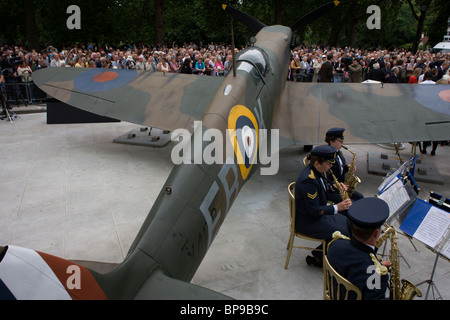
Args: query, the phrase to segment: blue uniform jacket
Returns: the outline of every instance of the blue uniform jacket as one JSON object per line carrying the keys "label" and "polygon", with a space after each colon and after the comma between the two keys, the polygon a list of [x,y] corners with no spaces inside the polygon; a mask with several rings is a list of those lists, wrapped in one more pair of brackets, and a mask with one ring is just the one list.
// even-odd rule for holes
{"label": "blue uniform jacket", "polygon": [[386,292],[389,278],[388,274],[378,276],[374,269],[374,263],[369,253],[376,255],[376,251],[352,237],[351,240],[339,239],[335,240],[330,245],[327,255],[330,263],[337,272],[360,289],[364,300],[378,300],[386,298]]}
{"label": "blue uniform jacket", "polygon": [[[331,169],[338,180],[340,182],[344,182],[346,177],[346,173],[348,172],[348,167],[345,158],[340,150],[338,150],[336,154],[335,162],[332,167]],[[329,175],[329,180],[335,182],[331,179],[331,175]]]}
{"label": "blue uniform jacket", "polygon": [[327,179],[312,166],[306,166],[301,172],[297,179],[295,188],[296,210],[296,225],[303,225],[309,222],[320,219],[321,215],[330,215],[334,214],[334,207],[327,205],[328,197],[327,199],[328,186]]}

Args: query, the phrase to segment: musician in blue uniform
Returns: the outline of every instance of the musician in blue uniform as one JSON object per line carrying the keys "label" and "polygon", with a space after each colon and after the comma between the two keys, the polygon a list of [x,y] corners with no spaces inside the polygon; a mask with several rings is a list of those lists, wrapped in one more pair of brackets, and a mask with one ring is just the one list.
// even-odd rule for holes
{"label": "musician in blue uniform", "polygon": [[[346,160],[341,151],[344,143],[344,128],[332,128],[327,131],[326,135],[325,142],[337,149],[335,161],[331,170],[339,182],[344,183],[346,179],[347,174],[353,174],[349,172],[349,166],[346,162]],[[331,201],[336,203],[341,201],[341,198],[337,190],[330,196]],[[364,197],[361,193],[355,190],[351,196],[351,201],[356,201]],[[334,184],[334,181],[331,175],[332,174],[328,174],[328,180]],[[348,186],[344,186],[344,190],[347,190]]]}
{"label": "musician in blue uniform", "polygon": [[389,208],[386,202],[377,198],[364,198],[352,204],[348,211],[348,218],[350,222],[350,227],[351,235],[349,239],[337,238],[330,243],[327,253],[328,260],[333,268],[341,275],[361,290],[363,300],[370,300],[385,299],[389,277],[386,269],[391,265],[388,261],[380,262],[376,256],[377,249],[375,245],[378,238],[382,234],[381,227],[389,216]]}
{"label": "musician in blue uniform", "polygon": [[[337,150],[333,146],[319,146],[314,148],[307,157],[310,163],[301,172],[296,182],[295,191],[295,205],[296,211],[295,226],[297,231],[309,236],[326,240],[331,241],[333,232],[339,230],[344,234],[348,235],[348,221],[345,216],[337,213],[340,211],[347,210],[351,204],[350,198],[333,205],[328,205],[328,195],[330,191],[330,186],[324,174],[331,169],[333,164]],[[313,255],[306,258],[308,265],[312,264],[322,268],[322,256],[321,252],[313,251]]]}

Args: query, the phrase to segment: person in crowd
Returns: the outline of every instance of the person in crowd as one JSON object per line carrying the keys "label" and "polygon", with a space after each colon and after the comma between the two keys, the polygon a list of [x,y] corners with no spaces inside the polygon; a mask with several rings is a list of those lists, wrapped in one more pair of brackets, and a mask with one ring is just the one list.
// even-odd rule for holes
{"label": "person in crowd", "polygon": [[159,62],[157,67],[159,72],[170,72],[170,67],[168,61],[166,57],[163,57],[158,60],[161,62]]}
{"label": "person in crowd", "polygon": [[350,75],[351,82],[355,83],[359,83],[362,82],[362,74],[363,72],[362,67],[359,61],[359,59],[353,59],[353,63],[348,67]]}
{"label": "person in crowd", "polygon": [[431,71],[426,71],[428,72],[425,72],[424,76],[423,81],[420,81],[419,84],[437,84],[431,79],[433,79],[433,75]]}
{"label": "person in crowd", "polygon": [[148,63],[143,56],[139,56],[141,57],[138,57],[138,60],[136,64],[136,70],[142,70],[146,71],[149,70],[149,66]]}
{"label": "person in crowd", "polygon": [[290,65],[291,71],[291,79],[292,81],[296,80],[301,69],[301,64],[300,57],[297,55],[295,55],[293,60],[292,60]]}
{"label": "person in crowd", "polygon": [[132,70],[136,69],[136,63],[132,56],[130,55],[129,55],[126,60],[126,69],[128,69]]}
{"label": "person in crowd", "polygon": [[217,58],[214,68],[215,75],[218,76],[223,76],[224,74],[224,66],[222,62],[222,57],[219,55]]}
{"label": "person in crowd", "polygon": [[190,57],[188,56],[183,60],[182,65],[180,69],[180,73],[185,74],[193,74],[192,66],[192,62]]}
{"label": "person in crowd", "polygon": [[377,62],[375,62],[372,66],[369,71],[369,75],[368,79],[370,80],[382,82],[383,80],[383,73],[380,69],[380,64]]}
{"label": "person in crowd", "polygon": [[60,56],[58,53],[53,53],[53,55],[51,57],[50,67],[61,67],[62,61],[61,63]]}
{"label": "person in crowd", "polygon": [[20,78],[21,76],[21,81],[24,82],[32,82],[32,70],[31,68],[25,60],[24,60],[22,61],[21,61],[19,66],[17,69],[17,73]]}
{"label": "person in crowd", "polygon": [[331,53],[327,55],[327,59],[322,65],[319,71],[319,74],[320,82],[332,82],[333,76],[333,67],[331,62],[333,58],[333,54]]}
{"label": "person in crowd", "polygon": [[194,73],[197,74],[201,74],[199,75],[205,74],[206,70],[206,68],[205,64],[203,60],[203,57],[198,57],[196,64],[195,62]]}
{"label": "person in crowd", "polygon": [[421,68],[418,68],[414,69],[413,73],[410,77],[408,81],[408,83],[413,84],[417,84],[418,82],[419,77],[421,74],[422,73],[422,69]]}
{"label": "person in crowd", "polygon": [[170,72],[175,73],[181,72],[180,71],[181,66],[177,59],[177,56],[174,55],[174,57],[173,55],[169,64],[170,68]]}
{"label": "person in crowd", "polygon": [[204,61],[205,67],[205,75],[214,75],[214,65],[211,60],[211,59],[207,57]]}
{"label": "person in crowd", "polygon": [[6,110],[11,108],[8,102],[8,98],[6,88],[6,83],[4,75],[1,69],[0,70],[0,120],[2,120],[6,118],[7,114]]}
{"label": "person in crowd", "polygon": [[389,73],[389,77],[386,78],[386,82],[389,83],[399,83],[398,74],[399,76],[399,71],[398,67],[394,67],[393,69],[392,67],[390,74]]}
{"label": "person in crowd", "polygon": [[312,82],[318,82],[319,76],[319,72],[323,62],[322,63],[322,58],[327,58],[324,56],[321,57],[320,55],[318,56],[317,56],[313,63],[313,75]]}

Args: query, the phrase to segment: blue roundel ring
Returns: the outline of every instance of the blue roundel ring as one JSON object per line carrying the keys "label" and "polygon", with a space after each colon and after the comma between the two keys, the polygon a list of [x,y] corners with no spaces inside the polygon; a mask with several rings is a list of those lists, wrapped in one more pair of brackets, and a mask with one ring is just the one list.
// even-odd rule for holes
{"label": "blue roundel ring", "polygon": [[127,84],[136,78],[137,74],[137,70],[128,70],[106,69],[91,69],[76,77],[74,81],[74,87],[78,90],[84,92],[88,92],[92,93],[97,92],[103,92],[113,90]]}

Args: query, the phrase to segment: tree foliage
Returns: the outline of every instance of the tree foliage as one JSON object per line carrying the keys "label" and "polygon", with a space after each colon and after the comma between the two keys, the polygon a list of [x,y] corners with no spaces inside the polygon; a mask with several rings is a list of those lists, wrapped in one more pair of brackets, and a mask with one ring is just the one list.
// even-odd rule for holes
{"label": "tree foliage", "polygon": [[[60,0],[22,0],[18,1],[0,0],[0,17],[2,24],[0,35],[0,43],[23,44],[33,48],[38,43],[42,46],[52,45],[60,46],[94,42],[100,44],[114,44],[119,45],[144,43],[152,46],[175,43],[181,46],[184,42],[207,43],[212,41],[231,43],[231,26],[233,25],[236,44],[242,46],[256,33],[239,22],[233,21],[221,8],[223,0]],[[344,5],[297,32],[298,43],[305,45],[320,45],[360,47],[364,48],[413,46],[416,35],[423,30],[430,38],[431,45],[441,41],[447,27],[447,21],[450,10],[450,0],[349,0]],[[243,11],[268,25],[279,24],[290,26],[301,17],[329,0],[261,0],[257,1],[243,0],[230,0],[225,3]],[[380,30],[369,30],[365,24],[370,15],[366,13],[367,6],[374,4],[380,6],[382,26]],[[74,4],[81,8],[81,30],[69,30],[65,24],[69,16],[66,12],[67,8]],[[424,3],[428,5],[426,11],[421,11]],[[158,12],[162,12],[162,19],[158,20]],[[424,18],[420,23],[420,16],[425,12]]]}

